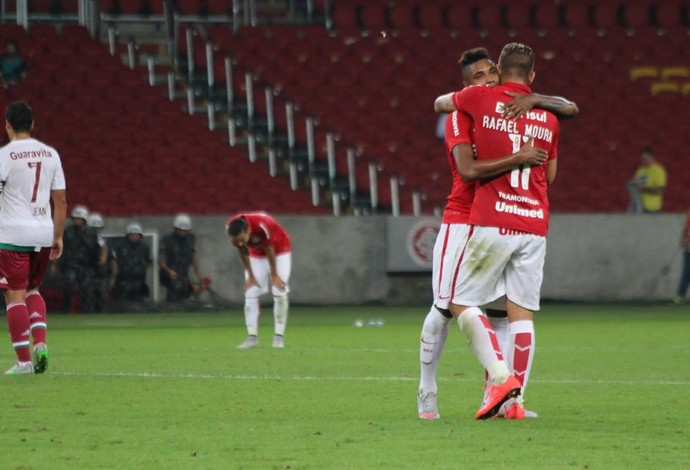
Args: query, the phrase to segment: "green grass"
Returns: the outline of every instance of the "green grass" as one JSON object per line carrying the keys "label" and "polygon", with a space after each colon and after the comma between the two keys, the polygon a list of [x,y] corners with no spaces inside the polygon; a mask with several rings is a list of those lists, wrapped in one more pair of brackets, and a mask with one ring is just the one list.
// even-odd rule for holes
{"label": "green grass", "polygon": [[[537,351],[526,404],[540,414],[540,419],[519,422],[500,420],[476,422],[473,418],[480,401],[483,373],[456,326],[452,329],[439,372],[439,403],[442,419],[425,422],[416,417],[415,395],[418,383],[418,338],[425,308],[340,307],[292,308],[284,351],[270,348],[272,325],[270,306],[264,307],[261,331],[262,349],[241,351],[234,348],[246,335],[241,312],[186,314],[56,316],[49,318],[50,368],[45,375],[0,378],[0,469],[146,468],[201,468],[314,469],[561,468],[606,469],[690,468],[688,392],[690,385],[690,307],[546,304],[537,317]],[[354,328],[357,319],[382,318],[386,325],[379,328]],[[0,360],[9,368],[15,359],[7,339]]]}

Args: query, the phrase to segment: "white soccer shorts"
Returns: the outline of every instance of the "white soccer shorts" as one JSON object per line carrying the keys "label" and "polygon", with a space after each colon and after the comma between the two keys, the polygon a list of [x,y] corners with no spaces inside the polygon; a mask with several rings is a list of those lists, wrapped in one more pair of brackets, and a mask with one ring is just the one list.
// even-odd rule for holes
{"label": "white soccer shorts", "polygon": [[439,232],[436,239],[433,251],[432,268],[432,288],[434,301],[434,305],[438,308],[443,309],[448,309],[452,295],[453,283],[453,277],[460,259],[461,252],[466,243],[470,226],[466,224],[441,224]]}
{"label": "white soccer shorts", "polygon": [[[271,274],[270,265],[267,257],[250,257],[250,265],[255,278],[259,286],[258,288],[252,288],[245,294],[251,297],[256,297],[271,292]],[[276,271],[278,275],[286,284],[286,293],[289,293],[289,280],[291,272],[291,253],[284,253],[276,256]],[[245,279],[248,278],[248,274],[245,270]]]}
{"label": "white soccer shorts", "polygon": [[526,309],[533,311],[539,311],[540,292],[543,276],[543,270],[546,248],[546,237],[529,234],[505,234],[506,230],[493,227],[476,227],[472,230],[462,255],[452,298],[452,304],[467,306],[481,306],[493,301],[504,295],[513,302]]}

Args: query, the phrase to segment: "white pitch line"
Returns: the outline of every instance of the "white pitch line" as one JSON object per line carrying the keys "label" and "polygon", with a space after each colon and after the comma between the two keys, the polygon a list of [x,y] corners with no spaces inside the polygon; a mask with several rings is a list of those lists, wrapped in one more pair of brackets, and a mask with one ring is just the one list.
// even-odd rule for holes
{"label": "white pitch line", "polygon": [[[169,379],[197,379],[244,380],[248,381],[257,380],[311,381],[324,381],[395,382],[404,382],[419,381],[417,377],[392,376],[388,377],[378,376],[361,376],[355,377],[345,376],[341,377],[331,376],[282,376],[275,374],[253,375],[231,374],[167,374],[151,372],[96,372],[90,373],[68,372],[50,372],[50,375],[82,377],[115,377],[138,378]],[[690,381],[662,381],[632,380],[597,380],[551,379],[547,380],[533,379],[532,383],[555,384],[594,385],[618,385],[631,386],[635,385],[668,386],[690,386]],[[442,378],[438,380],[446,381],[475,382],[476,378]]]}

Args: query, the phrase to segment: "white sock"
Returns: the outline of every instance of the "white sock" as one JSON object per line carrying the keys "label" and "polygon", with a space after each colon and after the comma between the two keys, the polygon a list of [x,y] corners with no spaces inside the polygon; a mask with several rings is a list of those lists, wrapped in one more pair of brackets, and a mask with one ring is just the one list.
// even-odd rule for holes
{"label": "white sock", "polygon": [[451,319],[446,317],[439,312],[436,308],[432,306],[424,321],[422,332],[420,338],[420,361],[421,373],[419,389],[422,393],[437,393],[436,374],[441,355],[448,333]]}
{"label": "white sock", "polygon": [[507,367],[503,360],[496,338],[487,319],[478,307],[472,307],[464,310],[458,318],[458,324],[465,335],[475,355],[481,364],[487,371],[493,383],[498,384],[505,382],[510,375]]}
{"label": "white sock", "polygon": [[248,335],[253,336],[258,336],[258,320],[260,311],[259,304],[259,298],[253,297],[252,298],[246,297],[244,310],[246,327],[247,327]]}
{"label": "white sock", "polygon": [[509,327],[511,344],[510,353],[507,360],[511,371],[522,385],[522,393],[518,400],[521,404],[523,399],[524,391],[527,385],[532,365],[535,348],[535,338],[534,325],[532,320],[522,320],[520,321],[512,322]]}
{"label": "white sock", "polygon": [[289,304],[288,298],[285,294],[284,296],[273,296],[274,302],[274,331],[276,335],[284,336],[288,314]]}
{"label": "white sock", "polygon": [[498,317],[486,316],[495,334],[501,351],[505,361],[508,363],[507,357],[512,353],[512,347],[510,331],[510,324],[507,317]]}
{"label": "white sock", "polygon": [[[487,318],[495,334],[505,362],[510,370],[510,362],[507,358],[512,354],[512,345],[509,330],[509,322],[507,317],[496,317],[487,315]],[[489,386],[493,383],[488,373],[487,372],[486,377],[485,390],[483,404],[488,394]]]}

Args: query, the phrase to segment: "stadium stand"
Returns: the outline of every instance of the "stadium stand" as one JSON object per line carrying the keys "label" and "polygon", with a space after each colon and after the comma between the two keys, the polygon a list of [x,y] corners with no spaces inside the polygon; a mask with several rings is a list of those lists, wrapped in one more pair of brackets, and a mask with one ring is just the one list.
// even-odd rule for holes
{"label": "stadium stand", "polygon": [[[558,19],[549,23],[538,7],[527,14],[523,8],[515,13],[505,6],[477,9],[476,21],[468,21],[469,5],[444,9],[432,3],[410,12],[407,6],[393,6],[390,25],[397,33],[367,35],[368,26],[359,22],[356,7],[346,2],[340,14],[350,19],[345,33],[336,26],[328,37],[319,26],[301,28],[302,40],[286,29],[274,34],[270,26],[234,37],[226,30],[210,30],[210,37],[221,45],[220,52],[233,55],[242,66],[257,72],[265,82],[278,84],[285,94],[319,117],[321,127],[337,130],[343,142],[353,143],[364,157],[377,159],[385,172],[402,176],[401,201],[404,211],[410,210],[410,190],[420,188],[427,196],[426,212],[442,201],[450,185],[441,148],[433,136],[434,116],[430,106],[436,95],[459,87],[460,79],[455,63],[462,49],[485,44],[496,56],[504,43],[515,40],[530,43],[538,52],[536,91],[567,96],[580,104],[581,116],[563,124],[560,152],[563,157],[557,184],[552,188],[552,204],[556,211],[622,211],[626,205],[625,182],[636,167],[639,148],[648,143],[654,146],[671,174],[666,209],[684,210],[688,199],[681,177],[689,172],[677,153],[687,143],[678,137],[681,122],[673,117],[686,103],[664,100],[661,91],[671,87],[652,85],[644,80],[631,81],[633,66],[677,71],[688,55],[681,45],[686,35],[685,28],[673,28],[657,34],[651,7],[645,6],[630,14],[616,3],[605,3],[596,8],[574,4],[572,9],[545,5],[548,12],[558,12]],[[462,27],[453,20],[453,10],[464,10]],[[323,130],[317,131],[317,139],[323,148]],[[681,84],[672,86],[679,93]]]}
{"label": "stadium stand", "polygon": [[290,190],[285,179],[269,177],[265,169],[248,161],[245,149],[228,147],[226,135],[208,131],[203,119],[186,113],[178,104],[167,100],[158,89],[147,87],[140,71],[127,69],[119,58],[108,55],[107,46],[91,39],[84,28],[73,25],[63,25],[59,34],[54,26],[34,25],[28,34],[19,26],[1,25],[0,40],[15,39],[28,62],[29,78],[6,91],[4,103],[25,98],[33,107],[37,117],[34,135],[60,150],[69,183],[69,201],[82,203],[109,216],[163,214],[184,211],[199,214],[225,213],[252,208],[270,210],[274,212],[323,213],[329,209],[311,206],[308,192]]}
{"label": "stadium stand", "polygon": [[[623,211],[628,203],[624,183],[633,174],[641,146],[652,144],[670,173],[665,210],[685,210],[690,197],[686,183],[690,174],[683,152],[688,143],[682,119],[690,89],[687,64],[688,9],[684,0],[575,2],[536,1],[531,4],[497,1],[478,2],[356,1],[319,2],[322,9],[330,5],[328,28],[322,25],[266,23],[234,31],[229,25],[207,24],[195,17],[192,39],[195,80],[204,76],[208,40],[212,43],[215,84],[225,82],[225,57],[232,57],[234,92],[243,99],[249,74],[254,90],[255,120],[265,126],[264,88],[271,91],[274,110],[284,110],[287,103],[295,103],[297,141],[303,150],[307,140],[306,118],[314,120],[316,164],[325,169],[328,135],[335,136],[336,167],[341,179],[348,169],[347,150],[355,149],[357,191],[366,192],[372,170],[378,176],[380,204],[388,211],[394,195],[388,181],[396,177],[403,214],[413,210],[412,193],[422,195],[422,211],[428,213],[441,206],[450,186],[443,147],[434,137],[436,118],[431,107],[435,96],[462,86],[456,61],[463,49],[483,45],[497,57],[503,44],[517,40],[532,45],[538,54],[535,91],[566,96],[579,104],[581,113],[576,120],[562,123],[559,175],[550,195],[554,211]],[[223,203],[243,188],[261,186],[280,188],[266,199],[279,205],[297,204],[296,212],[324,212],[324,207],[313,208],[305,191],[289,191],[284,178],[268,178],[262,165],[250,165],[243,151],[227,147],[224,136],[206,130],[205,116],[184,114],[183,105],[165,100],[160,90],[143,86],[143,76],[125,68],[77,28],[65,28],[61,37],[42,39],[45,25],[36,24],[22,42],[39,50],[28,65],[63,73],[56,64],[73,62],[77,42],[87,44],[79,54],[103,64],[104,73],[91,73],[79,65],[55,80],[37,76],[38,90],[50,87],[54,93],[33,93],[54,108],[55,134],[46,137],[100,165],[92,170],[101,179],[112,173],[127,175],[126,182],[113,183],[119,190],[101,189],[102,197],[85,191],[79,196],[112,201],[111,212],[125,206],[146,211],[135,196],[118,196],[143,173],[139,163],[132,165],[130,154],[144,153],[161,164],[172,154],[173,162],[151,171],[152,179],[161,185],[173,178],[185,182],[174,186],[189,188],[193,181],[208,179],[208,189],[171,190],[192,209]],[[97,126],[93,136],[72,140],[58,117],[77,96],[89,104],[73,111],[79,120],[109,122],[126,113],[129,119],[115,130]],[[227,153],[233,162],[228,175],[209,174],[199,166],[185,173],[184,155],[200,151],[205,155]],[[179,0],[178,13],[195,16],[230,14],[221,2]],[[97,107],[101,90],[116,87],[120,91],[106,110]],[[108,11],[137,11],[137,1],[113,0]],[[275,125],[281,135],[288,128],[284,112],[275,112]],[[179,34],[178,55],[186,57],[186,36]],[[155,127],[147,120],[150,113],[163,118]],[[267,152],[273,145],[260,140],[260,152]],[[168,198],[150,213],[165,211]],[[104,165],[94,151],[111,156]],[[49,47],[57,39],[70,47]],[[150,203],[149,183],[142,198]],[[184,135],[189,141],[170,144]],[[237,107],[246,116],[246,102]]]}

